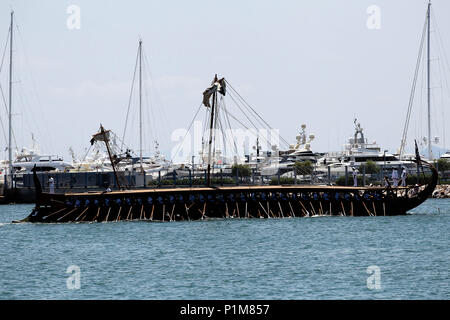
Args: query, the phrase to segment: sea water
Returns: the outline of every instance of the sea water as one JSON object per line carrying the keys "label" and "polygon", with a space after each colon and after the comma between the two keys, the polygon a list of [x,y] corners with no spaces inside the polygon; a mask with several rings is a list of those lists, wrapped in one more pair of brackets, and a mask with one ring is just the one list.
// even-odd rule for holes
{"label": "sea water", "polygon": [[25,218],[33,210],[31,205],[0,205],[0,299],[450,299],[450,200],[430,199],[406,216],[382,217],[332,217],[265,219],[231,219],[183,222],[125,222],[46,224],[12,224],[10,221]]}

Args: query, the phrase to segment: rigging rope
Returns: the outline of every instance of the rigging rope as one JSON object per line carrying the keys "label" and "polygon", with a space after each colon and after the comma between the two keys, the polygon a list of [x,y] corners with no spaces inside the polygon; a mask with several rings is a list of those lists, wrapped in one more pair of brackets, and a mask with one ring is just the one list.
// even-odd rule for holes
{"label": "rigging rope", "polygon": [[[245,105],[253,111],[253,112],[268,128],[272,129],[272,127],[257,113],[254,109],[233,87],[227,80],[225,80],[227,84],[237,95],[244,103],[244,105]],[[288,147],[289,145],[289,144],[280,134],[280,138]]]}
{"label": "rigging rope", "polygon": [[[165,109],[166,109],[162,99],[161,98],[160,91],[157,85],[157,82],[153,80],[154,77],[151,71],[150,66],[149,60],[146,53],[144,45],[142,48],[143,52],[144,64],[144,73],[147,73],[148,78],[149,78],[152,85],[153,91],[156,95],[150,95],[150,101],[151,105],[150,108],[152,115],[153,119],[153,123],[157,124],[161,122],[156,121],[157,116],[162,119],[165,124],[170,123],[169,119],[166,114]],[[157,105],[160,105],[160,107],[154,109],[158,112],[158,116],[154,111],[152,107]],[[158,135],[159,130],[155,130],[155,139],[159,139]],[[171,126],[163,126],[162,128],[163,130],[168,128]],[[154,101],[153,97],[158,98],[158,101]]]}
{"label": "rigging rope", "polygon": [[[33,89],[31,92],[34,93],[34,97],[40,110],[38,113],[39,117],[44,115],[43,109],[44,111],[46,109],[42,107],[42,105],[40,98],[38,94],[39,90],[38,91],[36,83],[28,57],[26,48],[25,47],[25,42],[23,38],[22,33],[19,27],[19,23],[16,23],[15,25],[20,43],[22,47],[23,56],[24,58],[25,64],[29,71],[26,73],[29,75],[29,79],[32,85]],[[28,103],[29,106],[28,110],[31,115],[31,123],[39,122],[44,124],[44,128],[45,134],[48,138],[48,143],[50,148],[54,149],[52,137],[53,136],[49,131],[49,127],[46,123],[46,117],[41,117],[40,121],[35,121],[37,118],[33,112],[33,108],[31,108],[31,103]],[[37,130],[39,135],[42,137],[42,133],[38,125],[35,129]],[[29,117],[25,116],[25,120],[28,124],[30,129],[31,126],[28,118]],[[22,86],[22,82],[19,82],[19,85]],[[16,22],[19,19],[16,17]],[[23,90],[24,94],[27,91]],[[27,116],[28,112],[25,112]],[[32,96],[30,93],[30,98]],[[24,103],[24,107],[26,106]]]}
{"label": "rigging rope", "polygon": [[425,38],[426,31],[427,25],[427,17],[424,24],[421,40],[420,43],[419,52],[416,64],[412,87],[409,100],[407,114],[401,142],[399,153],[400,157],[403,154],[406,143],[407,134],[408,130],[411,112],[413,104],[418,74],[421,59],[423,51],[423,46]]}
{"label": "rigging rope", "polygon": [[[2,119],[1,115],[0,117],[0,121],[4,138],[5,140],[5,144],[8,144],[8,140],[6,136],[6,133]],[[6,100],[4,94],[1,84],[0,85],[0,90],[2,97],[3,102],[5,107],[5,109],[7,112],[8,114],[8,109]]]}
{"label": "rigging rope", "polygon": [[133,90],[135,81],[136,73],[138,63],[139,53],[139,48],[136,55],[136,60],[135,65],[132,82],[129,99],[126,117],[124,130],[122,138],[122,144],[120,149],[123,150],[123,142],[125,139],[125,135],[127,127],[128,120],[130,108],[131,106],[131,102],[133,94]]}
{"label": "rigging rope", "polygon": [[[435,18],[434,9],[432,8],[431,12],[433,24],[438,36],[437,37],[438,49],[442,54],[444,62],[442,64],[441,59],[437,60],[439,61],[440,69],[439,68],[441,77],[440,78],[442,87],[442,78],[444,79],[445,85],[447,92],[449,100],[450,100],[450,88],[448,79],[446,75],[446,66],[450,75],[450,64],[448,58],[439,28],[437,23],[437,19]],[[445,115],[445,109],[443,106],[442,110],[443,132],[443,146],[446,150],[445,124],[446,126]],[[442,102],[444,102],[444,94],[442,89],[441,94]]]}
{"label": "rigging rope", "polygon": [[[234,151],[237,156],[238,153],[237,147],[236,143],[236,140],[232,132],[233,132],[232,130],[231,123],[229,119],[228,113],[225,112],[225,122],[228,123],[228,127],[230,128],[231,136],[232,134],[232,139],[234,147]],[[226,110],[225,107],[224,109]]]}
{"label": "rigging rope", "polygon": [[5,47],[4,48],[1,62],[0,67],[0,73],[1,73],[4,61],[5,55],[6,55],[6,51],[8,44],[8,39],[10,35],[10,31],[11,29],[9,26],[8,31],[7,38],[5,43]]}
{"label": "rigging rope", "polygon": [[[232,118],[246,129],[248,130],[252,130],[248,127],[243,123],[235,116],[230,112],[226,109],[224,110],[226,114]],[[268,140],[264,137],[263,138],[268,145],[270,145],[270,141]]]}
{"label": "rigging rope", "polygon": [[188,129],[175,153],[173,154],[177,155],[181,147],[184,143],[186,137],[189,132],[190,131],[193,124],[202,106],[202,103],[200,103],[200,104],[188,128]]}
{"label": "rigging rope", "polygon": [[[8,45],[8,39],[10,35],[10,31],[11,29],[9,26],[7,36],[5,43],[4,50],[3,49],[2,59],[0,65],[0,75],[2,70],[5,56]],[[3,100],[5,106],[6,114],[8,114],[8,108],[7,104],[2,87],[0,82],[0,91],[2,96],[2,100]],[[8,140],[6,136],[6,133],[2,119],[1,115],[0,117],[0,121],[4,138],[5,140],[5,144],[8,144]]]}
{"label": "rigging rope", "polygon": [[[11,28],[9,26],[8,31],[8,35],[6,40],[3,54],[0,69],[0,74],[2,69],[4,60],[6,54],[6,50],[8,46],[8,39],[10,35]],[[8,116],[9,113],[8,108],[8,104],[6,100],[2,86],[0,85],[0,90],[5,109],[5,111]],[[0,120],[4,137],[5,139],[5,143],[8,144],[8,140],[6,136],[6,133],[2,119],[0,116]],[[15,137],[14,131],[15,130],[11,129],[12,137],[15,145],[17,146],[16,138]]]}

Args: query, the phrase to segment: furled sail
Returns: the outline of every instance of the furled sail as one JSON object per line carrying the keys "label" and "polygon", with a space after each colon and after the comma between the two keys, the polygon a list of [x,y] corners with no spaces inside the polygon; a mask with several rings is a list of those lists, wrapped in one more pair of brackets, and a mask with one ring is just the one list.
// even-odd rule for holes
{"label": "furled sail", "polygon": [[102,141],[104,142],[109,141],[110,137],[110,130],[104,130],[103,126],[100,126],[100,132],[97,133],[93,135],[91,140],[90,141],[91,144],[92,146],[95,141]]}
{"label": "furled sail", "polygon": [[203,103],[206,107],[210,107],[210,97],[214,94],[212,93],[218,92],[223,95],[227,94],[226,93],[226,88],[225,79],[223,78],[215,82],[203,92]]}

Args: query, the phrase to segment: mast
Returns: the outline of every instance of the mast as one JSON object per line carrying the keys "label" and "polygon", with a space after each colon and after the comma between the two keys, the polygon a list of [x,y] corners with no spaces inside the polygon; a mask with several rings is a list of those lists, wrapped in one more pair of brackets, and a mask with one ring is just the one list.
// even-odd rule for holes
{"label": "mast", "polygon": [[142,145],[142,40],[139,40],[139,141],[140,145],[139,149],[140,153],[140,162],[141,170],[143,170],[143,166]]}
{"label": "mast", "polygon": [[427,17],[427,103],[428,125],[428,157],[431,162],[433,156],[432,154],[431,135],[431,95],[430,72],[430,22],[431,0],[430,0],[428,4]]}
{"label": "mast", "polygon": [[[218,92],[214,91],[213,95],[211,111],[210,126],[210,131],[208,149],[208,156],[207,177],[207,186],[210,187],[210,180],[211,160],[211,152],[213,136],[214,119],[214,115],[215,107],[217,97],[217,93]],[[214,83],[218,82],[217,73],[214,78],[213,84]]]}
{"label": "mast", "polygon": [[105,143],[108,154],[114,174],[115,180],[116,178],[116,183],[120,191],[122,189],[117,173],[115,165],[115,161],[114,161],[117,157],[111,153],[111,151],[109,143],[109,138],[110,130],[105,130],[101,123],[100,126],[100,132],[94,134],[90,142],[92,146],[95,141],[102,141]]}
{"label": "mast", "polygon": [[10,34],[10,55],[9,78],[9,132],[8,151],[9,167],[9,171],[11,182],[11,188],[13,188],[13,175],[12,152],[12,79],[13,65],[12,61],[13,35],[13,17],[14,13],[15,12],[11,11]]}

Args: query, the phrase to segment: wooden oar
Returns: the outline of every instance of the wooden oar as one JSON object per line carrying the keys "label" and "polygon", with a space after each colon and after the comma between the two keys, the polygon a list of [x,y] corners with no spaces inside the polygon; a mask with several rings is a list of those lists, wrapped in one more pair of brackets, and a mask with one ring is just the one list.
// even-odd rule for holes
{"label": "wooden oar", "polygon": [[282,217],[284,218],[284,214],[280,203],[278,200],[278,206],[279,206]]}
{"label": "wooden oar", "polygon": [[225,208],[226,218],[229,218],[228,207],[227,202],[225,202]]}
{"label": "wooden oar", "polygon": [[127,215],[126,221],[127,220],[129,220],[129,216],[130,216],[132,210],[132,206],[130,206],[129,211]]}
{"label": "wooden oar", "polygon": [[62,211],[68,209],[65,207],[61,209],[48,215],[43,217],[42,219],[46,219]]}
{"label": "wooden oar", "polygon": [[245,215],[243,215],[247,218],[248,218],[247,205],[247,200],[245,203]]}
{"label": "wooden oar", "polygon": [[187,214],[188,221],[190,221],[189,214],[189,209],[185,203],[186,216]]}
{"label": "wooden oar", "polygon": [[363,200],[362,202],[365,208],[369,215],[369,216],[373,216],[373,215],[367,207],[365,203],[364,202]]}
{"label": "wooden oar", "polygon": [[203,210],[202,215],[202,219],[204,219],[206,210],[206,201],[205,201]]}
{"label": "wooden oar", "polygon": [[261,206],[261,207],[269,219],[270,219],[270,215],[269,214],[264,208],[260,202],[257,203]]}
{"label": "wooden oar", "polygon": [[317,214],[313,205],[312,204],[311,200],[310,202],[309,202],[312,209],[313,214],[316,215],[317,215]]}
{"label": "wooden oar", "polygon": [[152,209],[150,217],[151,222],[153,220],[154,206],[155,205],[152,205]]}
{"label": "wooden oar", "polygon": [[99,216],[101,207],[98,207],[97,213],[96,216],[91,220],[94,221],[95,219],[95,222],[98,216]]}
{"label": "wooden oar", "polygon": [[120,220],[120,215],[122,208],[120,205],[117,217],[115,221],[116,221],[116,222]]}
{"label": "wooden oar", "polygon": [[341,206],[343,211],[344,216],[346,216],[346,214],[344,206],[342,201],[340,201]]}
{"label": "wooden oar", "polygon": [[86,207],[82,212],[75,220],[75,221],[79,221],[77,220],[87,211],[89,207]]}
{"label": "wooden oar", "polygon": [[170,217],[170,221],[173,221],[173,216],[175,205],[174,203],[173,205]]}
{"label": "wooden oar", "polygon": [[295,217],[295,214],[292,206],[290,202],[291,201],[288,201],[289,207],[290,205],[291,212],[291,216]]}
{"label": "wooden oar", "polygon": [[304,205],[300,199],[299,202],[309,217],[310,216],[311,216],[309,212]]}
{"label": "wooden oar", "polygon": [[108,208],[107,217],[106,215],[105,220],[102,221],[106,221],[107,223],[108,219],[111,209],[111,207]]}
{"label": "wooden oar", "polygon": [[145,219],[145,216],[144,205],[142,203],[140,213],[139,220],[143,220],[142,219],[143,214]]}
{"label": "wooden oar", "polygon": [[205,206],[206,206],[206,202],[204,205],[203,211],[199,208],[197,208],[198,211],[201,215],[201,219],[203,219]]}
{"label": "wooden oar", "polygon": [[57,221],[60,221],[61,220],[68,215],[78,209],[79,208],[75,208],[73,209],[64,215],[57,219]]}

